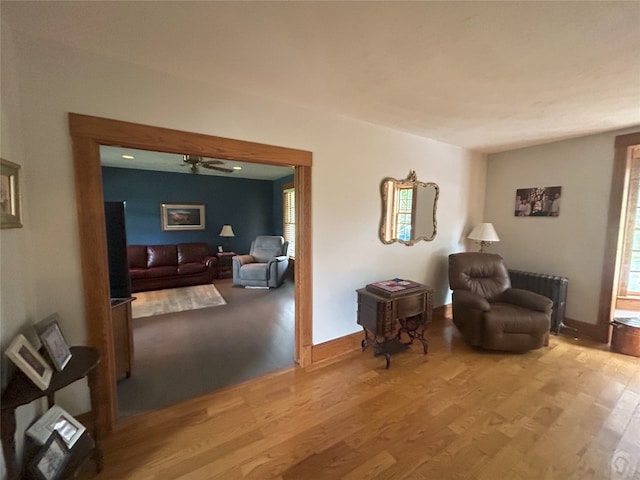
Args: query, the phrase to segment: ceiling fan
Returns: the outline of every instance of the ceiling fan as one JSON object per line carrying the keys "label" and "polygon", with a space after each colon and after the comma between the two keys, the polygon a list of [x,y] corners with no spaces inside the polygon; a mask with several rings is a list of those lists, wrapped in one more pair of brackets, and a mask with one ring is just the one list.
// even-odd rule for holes
{"label": "ceiling fan", "polygon": [[189,165],[192,173],[197,173],[200,167],[223,172],[228,173],[233,173],[234,169],[224,167],[219,165],[224,165],[224,162],[220,160],[210,159],[209,160],[199,156],[191,155],[183,155],[183,162],[182,166]]}

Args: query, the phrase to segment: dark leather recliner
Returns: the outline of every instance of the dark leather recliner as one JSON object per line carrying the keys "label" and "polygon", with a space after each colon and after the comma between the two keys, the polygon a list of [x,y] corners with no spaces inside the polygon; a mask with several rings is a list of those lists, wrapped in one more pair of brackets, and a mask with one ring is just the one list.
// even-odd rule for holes
{"label": "dark leather recliner", "polygon": [[449,284],[453,292],[452,304],[453,310],[453,321],[469,344],[486,349],[519,352],[540,348],[548,344],[551,312],[553,303],[549,298],[530,291],[512,288],[507,270],[500,255],[475,252],[449,254]]}

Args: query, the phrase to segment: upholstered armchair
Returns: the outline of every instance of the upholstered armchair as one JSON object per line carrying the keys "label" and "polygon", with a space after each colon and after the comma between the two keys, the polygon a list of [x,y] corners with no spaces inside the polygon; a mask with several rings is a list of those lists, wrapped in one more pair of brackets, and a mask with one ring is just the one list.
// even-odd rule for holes
{"label": "upholstered armchair", "polygon": [[452,304],[453,310],[453,321],[469,344],[486,349],[519,352],[540,348],[548,344],[551,312],[553,303],[549,298],[530,291],[512,288],[507,270],[500,255],[475,252],[449,254],[449,284],[453,292]]}
{"label": "upholstered armchair", "polygon": [[288,244],[282,236],[258,236],[251,244],[250,253],[246,255],[240,255],[232,257],[233,275],[233,284],[248,287],[278,287],[283,283],[288,265],[288,259],[287,252]]}

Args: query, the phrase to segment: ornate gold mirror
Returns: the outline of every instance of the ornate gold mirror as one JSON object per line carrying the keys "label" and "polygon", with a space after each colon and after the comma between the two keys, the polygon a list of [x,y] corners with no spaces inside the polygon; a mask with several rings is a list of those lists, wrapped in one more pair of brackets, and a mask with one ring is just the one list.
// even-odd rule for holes
{"label": "ornate gold mirror", "polygon": [[430,182],[421,182],[417,180],[415,171],[410,171],[408,177],[402,181],[390,177],[384,178],[381,184],[382,212],[379,232],[381,241],[386,244],[398,242],[408,245],[412,245],[420,240],[431,241],[435,238],[437,231],[436,210],[439,193],[439,188],[437,184]]}

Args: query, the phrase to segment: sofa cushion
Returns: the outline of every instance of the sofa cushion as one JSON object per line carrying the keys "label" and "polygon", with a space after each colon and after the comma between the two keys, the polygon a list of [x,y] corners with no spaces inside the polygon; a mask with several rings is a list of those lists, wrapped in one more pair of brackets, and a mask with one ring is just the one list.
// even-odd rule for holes
{"label": "sofa cushion", "polygon": [[[177,266],[177,245],[149,245],[147,248],[147,268],[170,266]],[[175,268],[174,273],[175,275]]]}
{"label": "sofa cushion", "polygon": [[128,259],[130,268],[135,269],[145,269],[147,266],[147,249],[146,245],[127,245],[127,251]]}
{"label": "sofa cushion", "polygon": [[207,266],[202,263],[187,263],[178,266],[177,270],[178,274],[184,275],[185,274],[190,274],[199,273],[203,272],[207,270]]}
{"label": "sofa cushion", "polygon": [[177,266],[161,266],[159,267],[154,267],[147,269],[146,273],[145,278],[149,278],[168,277],[177,275]]}
{"label": "sofa cushion", "polygon": [[177,245],[178,263],[180,265],[191,263],[201,262],[205,257],[209,255],[209,246],[205,243],[181,243]]}
{"label": "sofa cushion", "polygon": [[145,268],[132,268],[130,269],[129,270],[130,278],[133,279],[137,279],[146,278],[147,276],[147,269]]}

